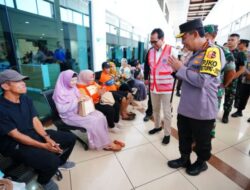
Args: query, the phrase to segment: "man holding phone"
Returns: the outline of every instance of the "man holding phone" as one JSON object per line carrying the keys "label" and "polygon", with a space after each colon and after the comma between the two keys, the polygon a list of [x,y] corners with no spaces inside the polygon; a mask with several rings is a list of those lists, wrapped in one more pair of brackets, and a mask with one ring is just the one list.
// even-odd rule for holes
{"label": "man holding phone", "polygon": [[70,162],[66,162],[73,149],[76,140],[75,136],[69,133],[65,132],[50,130],[44,130],[42,124],[38,118],[37,113],[30,98],[26,96],[27,89],[24,80],[29,78],[24,76],[13,70],[6,70],[0,73],[0,84],[4,94],[0,98],[0,153],[15,160],[33,168],[38,173],[38,177],[37,181],[42,185],[43,189],[58,189],[57,186],[51,179],[58,169],[60,167],[68,169],[74,166],[74,163]]}

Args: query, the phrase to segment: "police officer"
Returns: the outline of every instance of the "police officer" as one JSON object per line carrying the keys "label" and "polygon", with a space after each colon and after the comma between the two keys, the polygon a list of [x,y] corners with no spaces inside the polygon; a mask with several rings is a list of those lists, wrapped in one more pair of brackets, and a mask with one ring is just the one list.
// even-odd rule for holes
{"label": "police officer", "polygon": [[[195,19],[179,26],[181,33],[176,37],[182,38],[182,42],[193,54],[185,66],[176,58],[172,56],[169,59],[168,63],[176,72],[177,77],[183,80],[182,87],[182,95],[179,103],[177,121],[179,140],[179,149],[181,156],[179,159],[169,161],[168,166],[172,168],[186,167],[186,172],[190,175],[199,175],[200,173],[208,168],[206,161],[211,157],[211,136],[210,134],[213,128],[218,109],[218,104],[217,93],[220,82],[220,73],[225,63],[225,58],[222,50],[212,44],[206,39],[203,25],[201,19]],[[190,156],[192,150],[191,146],[194,140],[196,143],[196,148],[197,160],[191,165]]]}

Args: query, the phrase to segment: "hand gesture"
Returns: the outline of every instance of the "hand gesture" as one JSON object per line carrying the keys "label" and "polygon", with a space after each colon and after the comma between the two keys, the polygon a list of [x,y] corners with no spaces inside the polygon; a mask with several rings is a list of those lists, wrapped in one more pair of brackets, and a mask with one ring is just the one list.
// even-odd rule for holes
{"label": "hand gesture", "polygon": [[168,65],[170,65],[174,71],[178,71],[183,65],[184,64],[175,57],[174,56],[170,56],[168,60]]}

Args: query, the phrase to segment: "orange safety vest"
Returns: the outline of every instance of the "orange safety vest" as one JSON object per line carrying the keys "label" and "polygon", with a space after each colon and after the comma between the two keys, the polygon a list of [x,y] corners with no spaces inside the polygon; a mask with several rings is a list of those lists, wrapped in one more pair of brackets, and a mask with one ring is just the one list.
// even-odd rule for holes
{"label": "orange safety vest", "polygon": [[[100,99],[100,94],[99,96],[98,89],[101,87],[98,84],[94,83],[94,84],[87,86],[83,84],[77,84],[77,88],[79,89],[80,93],[81,93],[88,96],[92,98],[94,103],[97,104],[95,103],[99,103]],[[90,90],[91,89],[93,90]]]}
{"label": "orange safety vest", "polygon": [[171,74],[173,71],[171,67],[167,64],[168,59],[171,54],[171,51],[172,47],[166,44],[157,62],[156,61],[156,50],[153,48],[149,50],[148,59],[148,63],[150,67],[150,90],[153,91],[154,91],[154,87],[156,90],[156,92],[167,92],[171,93],[172,91],[174,78],[173,77]]}

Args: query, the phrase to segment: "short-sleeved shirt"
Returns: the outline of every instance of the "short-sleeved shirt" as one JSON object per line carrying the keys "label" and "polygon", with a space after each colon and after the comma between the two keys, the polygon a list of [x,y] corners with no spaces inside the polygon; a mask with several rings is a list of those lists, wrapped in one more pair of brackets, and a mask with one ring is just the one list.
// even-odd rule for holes
{"label": "short-sleeved shirt", "polygon": [[240,52],[238,49],[234,49],[233,51],[232,49],[233,56],[234,54],[236,68],[236,72],[239,71],[239,70],[241,66],[245,66],[247,63],[247,57],[245,53],[244,52]]}
{"label": "short-sleeved shirt", "polygon": [[9,136],[8,135],[12,130],[16,129],[22,133],[26,135],[31,137],[36,136],[36,132],[34,131],[33,124],[33,118],[37,116],[37,113],[35,109],[31,99],[25,95],[21,95],[20,98],[20,103],[14,103],[6,99],[2,96],[0,96],[0,152],[5,155],[8,155],[8,152],[12,150],[17,146],[18,142]]}

